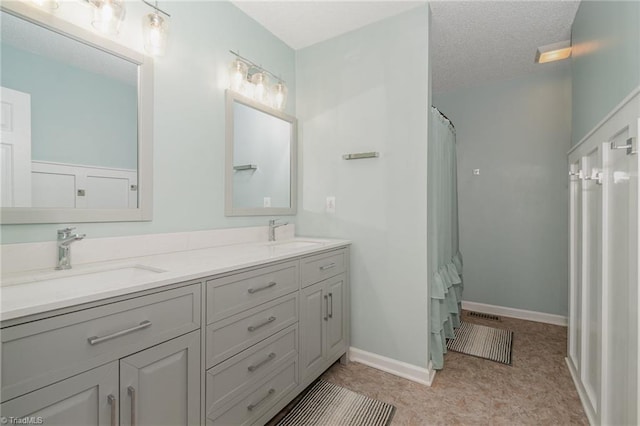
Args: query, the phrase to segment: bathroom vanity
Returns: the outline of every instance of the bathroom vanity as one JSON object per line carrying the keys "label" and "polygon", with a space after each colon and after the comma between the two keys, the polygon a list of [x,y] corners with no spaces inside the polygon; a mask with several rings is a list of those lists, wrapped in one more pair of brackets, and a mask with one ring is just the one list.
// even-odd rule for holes
{"label": "bathroom vanity", "polygon": [[275,242],[257,242],[154,255],[111,262],[79,265],[70,271],[18,274],[3,281],[12,285],[2,287],[2,387],[0,415],[50,424],[82,425],[209,424],[264,424],[339,358],[346,362],[349,339],[349,241],[294,238]]}

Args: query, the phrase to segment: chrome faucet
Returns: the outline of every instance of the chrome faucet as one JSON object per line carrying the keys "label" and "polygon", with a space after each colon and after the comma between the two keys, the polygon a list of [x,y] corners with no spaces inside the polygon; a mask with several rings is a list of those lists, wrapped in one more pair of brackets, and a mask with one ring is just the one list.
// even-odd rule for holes
{"label": "chrome faucet", "polygon": [[70,246],[74,241],[81,240],[86,237],[86,234],[70,234],[76,228],[72,227],[57,230],[57,241],[58,263],[55,269],[60,270],[71,269],[71,257]]}
{"label": "chrome faucet", "polygon": [[277,228],[288,224],[288,222],[287,222],[280,224],[276,224],[276,222],[280,219],[273,219],[269,220],[269,232],[268,241],[271,242],[276,241],[275,234],[275,229]]}

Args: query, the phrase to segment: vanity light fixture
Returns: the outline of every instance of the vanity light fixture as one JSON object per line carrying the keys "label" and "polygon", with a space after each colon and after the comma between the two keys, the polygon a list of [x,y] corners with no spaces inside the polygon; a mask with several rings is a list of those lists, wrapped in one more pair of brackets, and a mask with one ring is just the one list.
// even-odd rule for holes
{"label": "vanity light fixture", "polygon": [[[286,104],[287,94],[288,90],[285,84],[284,80],[259,65],[231,50],[229,52],[237,57],[231,64],[229,68],[229,88],[238,93],[279,110],[283,110]],[[273,87],[269,87],[269,82],[270,76],[278,82]]]}
{"label": "vanity light fixture", "polygon": [[119,32],[120,26],[123,21],[126,14],[126,8],[123,0],[85,0],[94,7],[92,25],[99,31],[107,35],[116,36]]}
{"label": "vanity light fixture", "polygon": [[143,28],[144,47],[146,52],[154,56],[163,56],[166,50],[169,26],[168,23],[169,14],[157,7],[157,0],[154,5],[144,0],[141,1],[154,9],[154,11],[144,16],[142,24]]}
{"label": "vanity light fixture", "polygon": [[543,46],[537,48],[535,59],[535,63],[546,63],[569,58],[571,56],[572,48],[569,40],[551,44]]}

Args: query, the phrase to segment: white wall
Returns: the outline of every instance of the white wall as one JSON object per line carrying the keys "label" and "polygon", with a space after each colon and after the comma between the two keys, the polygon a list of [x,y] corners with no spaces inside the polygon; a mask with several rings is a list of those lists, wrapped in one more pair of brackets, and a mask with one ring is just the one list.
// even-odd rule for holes
{"label": "white wall", "polygon": [[[351,267],[352,346],[367,351],[425,368],[428,358],[428,321],[426,213],[427,181],[427,126],[429,99],[428,76],[428,10],[425,6],[302,50],[297,52],[297,109],[300,133],[300,182],[298,230],[301,235],[332,236],[353,240]],[[343,154],[379,150],[381,158],[346,161],[341,158]],[[329,195],[336,196],[336,213],[325,213],[325,198]]]}
{"label": "white wall", "polygon": [[[568,202],[566,153],[569,149],[571,138],[571,79],[569,62],[541,65],[541,72],[464,90],[434,94],[434,104],[454,122],[457,135],[459,209],[461,252],[464,258],[464,287],[463,300],[561,315],[567,315],[567,282],[568,278],[567,249],[568,230],[567,223]],[[472,169],[480,169],[480,176],[473,176]]]}

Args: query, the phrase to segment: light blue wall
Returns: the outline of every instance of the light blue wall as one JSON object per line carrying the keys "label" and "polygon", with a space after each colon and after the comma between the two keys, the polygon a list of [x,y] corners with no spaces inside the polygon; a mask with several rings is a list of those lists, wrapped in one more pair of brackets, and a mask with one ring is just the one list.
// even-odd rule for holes
{"label": "light blue wall", "polygon": [[[453,92],[434,94],[434,105],[453,121],[457,135],[460,236],[461,251],[464,258],[464,300],[561,315],[567,315],[567,284],[568,276],[567,253],[567,176],[566,155],[571,141],[571,79],[569,62],[544,65],[540,72],[510,80]],[[473,176],[472,169],[480,169],[480,176]]]}
{"label": "light blue wall", "polygon": [[634,89],[640,85],[640,1],[581,1],[572,27],[573,117],[573,131],[572,144],[576,144],[590,131],[617,105]]}
{"label": "light blue wall", "polygon": [[[300,170],[298,230],[301,235],[342,237],[353,240],[351,266],[352,346],[370,352],[426,368],[428,359],[427,228],[427,124],[429,99],[428,78],[428,9],[426,5],[406,13],[298,51],[297,56],[297,96],[300,137]],[[344,153],[380,151],[380,158],[346,161],[341,158]],[[325,213],[325,200],[328,195],[336,196],[336,213]]]}
{"label": "light blue wall", "polygon": [[[161,232],[173,232],[243,226],[266,225],[267,217],[228,218],[224,216],[225,105],[224,86],[228,66],[233,57],[227,50],[233,49],[279,75],[287,82],[290,98],[285,112],[295,116],[295,52],[229,2],[176,1],[163,3],[163,7],[171,13],[171,31],[167,54],[155,62],[154,127],[154,219],[150,222],[78,224],[78,230],[92,237],[131,235]],[[7,243],[55,240],[58,224],[36,225],[2,225],[2,242]]]}
{"label": "light blue wall", "polygon": [[[30,94],[31,100],[32,160],[132,169],[137,169],[137,88],[121,81],[25,51],[3,43],[0,50],[2,67],[0,81],[2,86]],[[133,76],[137,75],[136,67],[132,63],[131,70]]]}

